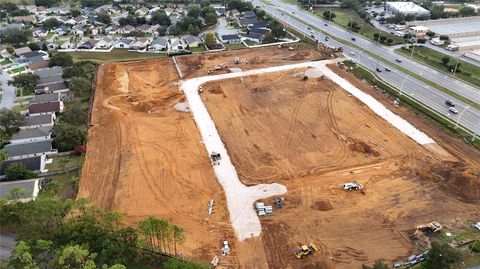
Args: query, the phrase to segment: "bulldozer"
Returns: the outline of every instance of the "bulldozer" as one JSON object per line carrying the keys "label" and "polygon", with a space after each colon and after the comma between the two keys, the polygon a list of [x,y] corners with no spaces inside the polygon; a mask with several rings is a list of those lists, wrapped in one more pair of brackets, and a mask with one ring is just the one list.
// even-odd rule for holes
{"label": "bulldozer", "polygon": [[298,248],[295,252],[295,256],[299,259],[302,259],[306,257],[310,254],[314,252],[318,251],[318,247],[315,244],[311,243],[308,245],[303,245],[299,247]]}
{"label": "bulldozer", "polygon": [[443,227],[440,223],[436,221],[432,221],[432,222],[424,224],[418,225],[413,235],[412,234],[412,239],[418,239],[419,235],[420,235],[419,232],[424,233],[428,235],[430,235],[437,232],[438,231],[440,231]]}

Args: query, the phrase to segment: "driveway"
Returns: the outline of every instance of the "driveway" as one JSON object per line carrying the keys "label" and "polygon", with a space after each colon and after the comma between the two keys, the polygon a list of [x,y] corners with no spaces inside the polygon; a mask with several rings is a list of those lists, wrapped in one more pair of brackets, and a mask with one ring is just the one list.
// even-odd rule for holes
{"label": "driveway", "polygon": [[212,28],[210,28],[204,31],[203,33],[213,32],[217,32],[219,36],[232,34],[236,34],[237,33],[237,29],[229,27],[228,28],[228,23],[224,17],[222,17],[218,19],[218,22],[216,26]]}
{"label": "driveway", "polygon": [[12,79],[10,75],[9,76],[6,72],[2,72],[2,74],[0,74],[0,84],[2,88],[3,93],[1,102],[0,103],[0,108],[11,108],[15,100],[16,94],[16,88],[12,86],[8,85],[8,81]]}

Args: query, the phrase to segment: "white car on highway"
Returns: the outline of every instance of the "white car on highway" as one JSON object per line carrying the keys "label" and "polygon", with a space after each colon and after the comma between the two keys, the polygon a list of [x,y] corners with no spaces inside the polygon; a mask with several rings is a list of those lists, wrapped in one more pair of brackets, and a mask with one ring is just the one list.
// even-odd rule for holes
{"label": "white car on highway", "polygon": [[349,53],[354,56],[355,54],[356,56],[356,53],[352,51]]}
{"label": "white car on highway", "polygon": [[449,113],[450,112],[454,114],[458,114],[458,110],[454,107],[450,107],[449,109]]}

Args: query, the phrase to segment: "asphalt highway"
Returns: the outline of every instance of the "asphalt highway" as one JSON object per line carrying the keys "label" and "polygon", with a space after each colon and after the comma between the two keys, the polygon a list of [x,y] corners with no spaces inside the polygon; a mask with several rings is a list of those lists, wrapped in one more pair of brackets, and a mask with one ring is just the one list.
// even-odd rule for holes
{"label": "asphalt highway", "polygon": [[[409,95],[443,115],[452,119],[456,122],[460,119],[459,124],[474,132],[480,131],[480,110],[449,95],[430,85],[384,63],[366,53],[368,51],[419,75],[467,98],[473,102],[480,103],[480,89],[439,72],[406,57],[401,56],[382,46],[337,26],[293,5],[287,4],[277,0],[273,0],[266,4],[257,0],[252,0],[253,6],[259,6],[266,12],[284,23],[289,27],[295,28],[298,32],[315,39],[322,43],[335,47],[343,47],[345,55],[375,73],[383,80],[398,89],[402,88],[402,94]],[[328,38],[318,30],[326,32],[331,35],[350,42],[362,48],[361,49],[341,43],[332,38]],[[448,98],[455,103],[459,114],[449,113],[449,106],[444,103]],[[387,67],[392,71],[387,71]],[[377,67],[381,72],[377,72]],[[355,41],[350,39],[354,37]]]}

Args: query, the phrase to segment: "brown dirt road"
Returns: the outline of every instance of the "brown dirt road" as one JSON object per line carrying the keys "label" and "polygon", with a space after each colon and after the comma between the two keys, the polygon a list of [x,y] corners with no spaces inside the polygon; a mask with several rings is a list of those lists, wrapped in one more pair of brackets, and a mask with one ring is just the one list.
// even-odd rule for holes
{"label": "brown dirt road", "polygon": [[[78,197],[88,197],[101,208],[123,212],[128,224],[134,225],[144,218],[151,215],[165,218],[186,229],[187,242],[179,249],[183,254],[209,261],[220,252],[223,239],[229,239],[235,245],[233,232],[230,223],[222,188],[217,181],[191,114],[174,109],[173,105],[185,101],[177,86],[177,74],[170,60],[158,60],[146,62],[102,64],[99,71],[93,108],[92,126],[89,130],[86,159],[82,172]],[[224,264],[238,264],[234,246],[232,256],[223,260]],[[216,202],[212,216],[207,215],[207,202],[212,198]]]}
{"label": "brown dirt road", "polygon": [[[364,263],[368,264],[379,258],[392,262],[415,251],[415,245],[409,238],[416,225],[438,219],[447,229],[456,229],[464,226],[466,220],[479,219],[480,207],[474,203],[464,203],[453,190],[446,192],[438,180],[448,172],[460,174],[474,182],[478,173],[478,167],[468,167],[474,171],[466,174],[463,167],[450,171],[451,164],[461,162],[433,154],[404,135],[338,86],[328,80],[310,79],[306,81],[292,77],[292,71],[209,83],[204,86],[203,98],[242,180],[247,184],[255,184],[261,182],[275,182],[287,185],[288,192],[284,197],[286,205],[285,209],[276,209],[277,215],[262,218],[262,239],[270,268],[358,268]],[[320,247],[320,251],[304,260],[297,260],[293,254],[296,246],[314,241]],[[347,192],[342,190],[343,182],[359,181],[365,185],[365,196],[358,192]],[[270,204],[274,201],[264,201]]]}

